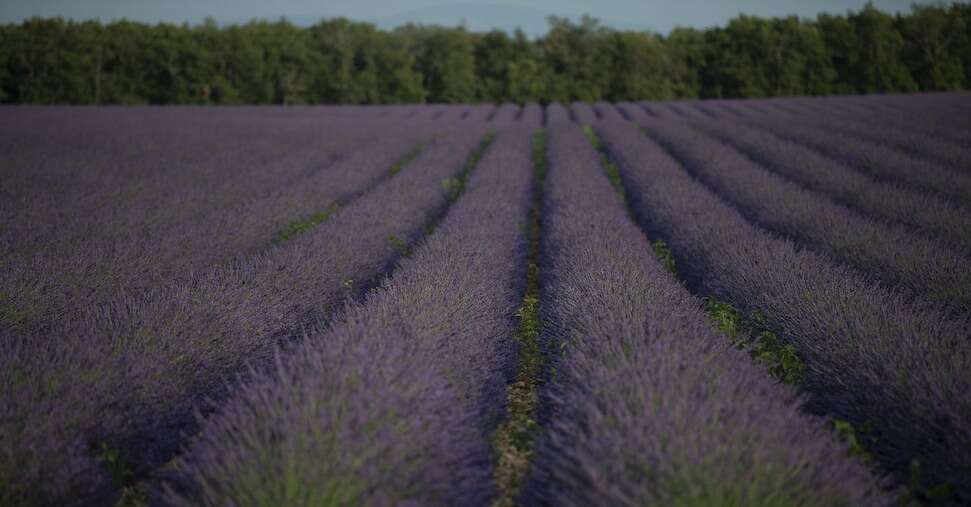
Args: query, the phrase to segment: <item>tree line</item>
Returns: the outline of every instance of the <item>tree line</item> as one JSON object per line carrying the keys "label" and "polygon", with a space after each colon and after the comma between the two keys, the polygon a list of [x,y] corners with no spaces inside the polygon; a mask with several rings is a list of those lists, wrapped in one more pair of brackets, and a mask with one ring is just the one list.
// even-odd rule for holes
{"label": "tree line", "polygon": [[533,40],[520,31],[476,33],[462,28],[407,25],[389,31],[341,18],[324,20],[309,27],[298,27],[284,20],[221,27],[211,20],[199,25],[147,24],[125,21],[107,23],[38,18],[0,26],[0,102],[34,104],[318,104],[438,103],[663,100],[693,98],[729,98],[954,90],[971,88],[971,3],[914,6],[908,14],[889,15],[871,5],[842,15],[822,14],[813,19],[737,16],[724,26],[707,29],[676,28],[666,36],[652,33],[613,30],[586,16],[577,22],[552,16],[547,35]]}

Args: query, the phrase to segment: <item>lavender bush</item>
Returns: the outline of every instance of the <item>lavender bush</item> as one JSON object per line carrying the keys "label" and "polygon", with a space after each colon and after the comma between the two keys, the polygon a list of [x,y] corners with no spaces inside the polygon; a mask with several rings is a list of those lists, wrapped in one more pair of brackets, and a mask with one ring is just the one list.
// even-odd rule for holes
{"label": "lavender bush", "polygon": [[930,300],[951,304],[960,309],[968,309],[971,304],[971,257],[962,249],[955,249],[938,240],[917,235],[905,227],[885,224],[869,219],[764,169],[736,151],[680,122],[661,122],[642,115],[638,123],[677,157],[691,173],[727,200],[740,208],[742,214],[768,229],[793,238],[892,284],[901,284]]}
{"label": "lavender bush", "polygon": [[521,108],[515,104],[510,104],[506,103],[496,108],[490,121],[500,125],[506,125],[512,123],[517,122],[521,113]]}
{"label": "lavender bush", "polygon": [[654,257],[650,244],[628,217],[621,199],[600,172],[598,157],[576,125],[554,124],[551,128],[551,162],[543,220],[543,339],[548,350],[562,351],[548,388],[552,414],[537,450],[526,497],[530,504],[554,505],[888,505],[888,500],[862,464],[849,457],[843,445],[837,444],[819,421],[799,413],[799,399],[786,387],[775,383],[742,352],[732,348],[728,339],[715,333],[700,305]]}
{"label": "lavender bush", "polygon": [[432,143],[408,171],[399,172],[310,232],[252,258],[202,271],[187,282],[111,305],[89,320],[60,322],[43,340],[15,340],[0,352],[0,385],[2,389],[0,439],[11,444],[0,458],[0,479],[15,498],[37,499],[41,503],[86,502],[111,496],[120,486],[109,482],[103,447],[118,451],[137,477],[168,460],[194,422],[193,412],[205,398],[221,398],[226,381],[242,371],[243,363],[265,364],[278,344],[299,335],[301,327],[313,319],[331,314],[341,301],[376,283],[391,265],[450,202],[450,185],[475,147],[481,143],[487,123],[478,128],[467,128]]}
{"label": "lavender bush", "polygon": [[808,189],[822,193],[836,202],[862,212],[874,218],[911,225],[915,231],[930,233],[942,240],[965,249],[971,248],[971,210],[923,192],[917,192],[873,179],[864,174],[792,141],[781,138],[769,132],[745,126],[735,121],[695,121],[692,126],[712,135],[736,149],[760,165],[779,174]]}
{"label": "lavender bush", "polygon": [[[523,502],[536,504],[877,505],[900,503],[971,504],[971,282],[971,165],[971,93],[805,99],[717,100],[632,104],[433,105],[113,108],[8,107],[0,114],[0,505],[289,505],[294,504],[513,505],[529,471]],[[530,183],[530,137],[543,126],[534,139],[539,184],[547,138],[553,140],[549,191]]]}
{"label": "lavender bush", "polygon": [[306,343],[280,362],[275,374],[245,384],[223,411],[206,423],[200,436],[176,466],[168,487],[168,501],[175,505],[221,505],[234,504],[291,505],[349,504],[358,505],[483,505],[491,494],[489,431],[494,425],[514,356],[515,309],[523,287],[526,240],[522,226],[529,207],[530,170],[529,131],[512,128],[502,133],[468,183],[468,188],[432,236],[428,237],[365,302],[347,307],[338,323],[307,338]]}
{"label": "lavender bush", "polygon": [[[239,258],[244,259],[270,246],[271,241],[284,239],[321,220],[391,174],[391,168],[428,141],[443,124],[428,124],[372,142],[369,146],[344,153],[325,169],[315,170],[305,157],[264,167],[267,172],[287,181],[287,185],[277,189],[271,187],[262,194],[235,204],[227,202],[191,218],[172,222],[161,221],[106,234],[92,234],[70,241],[70,248],[45,248],[18,262],[17,267],[0,275],[0,291],[12,295],[3,303],[23,316],[17,326],[32,334],[45,333],[52,320],[74,319],[115,299],[181,282],[213,265]],[[244,193],[237,184],[222,191]],[[141,211],[150,216],[150,207]],[[232,170],[223,166],[224,173]]]}
{"label": "lavender bush", "polygon": [[[284,185],[315,167],[324,167],[342,152],[368,139],[373,133],[373,122],[359,121],[361,127],[353,128],[353,122],[329,122],[296,114],[281,118],[264,118],[252,112],[242,117],[229,110],[200,120],[193,114],[149,114],[125,110],[118,114],[94,110],[80,120],[58,116],[49,120],[56,126],[26,124],[22,130],[29,141],[9,151],[2,170],[5,181],[4,189],[17,197],[10,201],[0,201],[0,206],[9,207],[11,223],[1,234],[7,244],[13,241],[25,252],[41,247],[51,248],[52,239],[64,243],[96,234],[109,235],[127,231],[146,222],[156,223],[200,214],[217,207],[252,198],[267,190]],[[63,153],[37,150],[50,144],[74,146]],[[337,135],[324,135],[322,131],[337,131]],[[41,134],[53,137],[45,142]]]}
{"label": "lavender bush", "polygon": [[737,212],[692,179],[684,169],[658,145],[629,124],[614,122],[597,127],[623,172],[630,202],[641,224],[665,240],[679,260],[679,272],[702,293],[715,295],[747,312],[759,311],[769,327],[794,347],[807,368],[803,388],[811,394],[809,409],[845,420],[865,432],[860,436],[869,451],[903,483],[913,481],[925,488],[955,491],[955,499],[971,500],[967,479],[971,464],[971,355],[968,345],[971,321],[966,317],[953,317],[933,306],[917,304],[871,280],[751,225]]}
{"label": "lavender bush", "polygon": [[934,192],[965,205],[971,204],[971,173],[937,164],[924,158],[920,158],[869,140],[858,139],[848,142],[844,134],[794,122],[783,117],[770,114],[751,118],[752,123],[786,138],[803,144],[867,173],[876,179],[920,190]]}
{"label": "lavender bush", "polygon": [[843,133],[853,138],[858,138],[904,151],[918,158],[923,158],[960,170],[971,168],[971,150],[948,134],[931,133],[915,127],[912,114],[907,118],[861,108],[849,109],[852,104],[860,104],[860,100],[838,102],[831,100],[807,99],[792,99],[784,101],[777,101],[769,103],[793,121],[816,128]]}
{"label": "lavender bush", "polygon": [[520,112],[520,120],[525,125],[530,127],[537,128],[545,124],[545,109],[537,104],[526,104]]}

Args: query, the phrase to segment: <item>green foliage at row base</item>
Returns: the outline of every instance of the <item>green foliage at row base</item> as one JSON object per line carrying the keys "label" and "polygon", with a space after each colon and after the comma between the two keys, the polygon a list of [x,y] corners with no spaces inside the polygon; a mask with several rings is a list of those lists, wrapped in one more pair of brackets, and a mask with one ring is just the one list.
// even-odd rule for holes
{"label": "green foliage at row base", "polygon": [[519,328],[516,336],[519,348],[519,363],[516,377],[507,394],[507,418],[497,429],[494,439],[497,461],[494,475],[499,493],[492,503],[493,507],[503,507],[515,505],[523,481],[527,472],[535,443],[542,429],[536,419],[540,374],[544,367],[544,357],[539,341],[542,323],[540,316],[540,275],[542,191],[547,169],[547,132],[541,128],[532,137],[533,203],[526,232],[529,242],[525,288],[521,305],[516,314],[519,320]]}

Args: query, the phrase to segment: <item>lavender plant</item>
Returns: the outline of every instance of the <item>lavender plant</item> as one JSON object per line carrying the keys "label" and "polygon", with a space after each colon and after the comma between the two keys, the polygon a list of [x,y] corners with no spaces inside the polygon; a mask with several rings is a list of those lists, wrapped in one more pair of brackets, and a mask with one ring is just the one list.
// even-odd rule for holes
{"label": "lavender plant", "polygon": [[512,128],[502,132],[469,181],[466,192],[449,211],[443,222],[363,303],[350,305],[336,324],[313,334],[294,353],[278,360],[277,372],[244,385],[222,412],[210,419],[168,480],[167,501],[172,504],[221,505],[232,504],[285,505],[355,504],[360,505],[418,504],[482,505],[490,497],[492,460],[488,436],[496,420],[515,355],[513,314],[523,288],[526,239],[522,226],[529,208],[530,164],[529,131]]}
{"label": "lavender plant", "polygon": [[[322,221],[340,207],[391,175],[396,162],[403,164],[416,155],[422,143],[430,139],[435,127],[429,126],[375,142],[366,148],[350,151],[324,170],[316,170],[291,179],[286,186],[232,205],[227,203],[192,218],[169,223],[153,223],[109,234],[94,234],[71,241],[71,248],[47,248],[20,259],[15,268],[0,275],[1,291],[13,295],[4,303],[31,316],[17,325],[33,335],[45,333],[52,320],[74,319],[114,300],[183,281],[213,265],[246,258],[270,246],[271,241],[281,242]],[[278,170],[281,177],[312,165],[303,158],[265,168],[271,172]]]}
{"label": "lavender plant", "polygon": [[924,158],[920,158],[869,140],[856,139],[851,143],[846,142],[845,134],[801,124],[771,115],[751,119],[755,125],[810,147],[869,174],[876,179],[920,190],[934,192],[964,205],[971,205],[971,175],[964,171],[942,166]]}
{"label": "lavender plant", "polygon": [[550,414],[540,440],[525,497],[528,504],[577,505],[888,505],[888,498],[880,491],[879,482],[828,433],[820,420],[799,413],[799,398],[714,332],[699,304],[653,256],[651,245],[626,214],[624,202],[601,173],[597,155],[577,126],[562,123],[551,125],[551,160],[544,214],[542,314],[544,347],[556,354],[546,397]]}
{"label": "lavender plant", "polygon": [[902,483],[914,482],[922,491],[950,490],[955,503],[971,499],[966,478],[971,465],[971,403],[966,393],[971,392],[971,358],[968,316],[951,316],[936,306],[916,303],[879,283],[751,225],[741,215],[694,180],[664,149],[630,125],[616,122],[598,126],[608,150],[621,167],[630,202],[642,227],[664,239],[678,259],[679,271],[700,292],[714,295],[746,312],[759,310],[767,326],[793,347],[806,366],[803,388],[811,394],[807,409],[846,421],[858,428],[870,428],[864,441],[867,451]]}
{"label": "lavender plant", "polygon": [[764,169],[736,151],[681,123],[656,121],[642,116],[639,124],[680,160],[689,171],[725,199],[739,207],[743,215],[771,231],[783,234],[883,280],[892,285],[900,284],[929,300],[948,304],[962,310],[971,309],[971,255],[962,249],[953,248],[941,241],[917,235],[907,228],[878,222],[867,218]]}
{"label": "lavender plant", "polygon": [[123,485],[112,484],[102,456],[96,450],[103,442],[130,463],[136,476],[142,476],[170,458],[195,423],[194,410],[207,410],[205,400],[223,398],[227,381],[244,371],[247,363],[257,366],[269,362],[277,345],[290,343],[312,319],[328,316],[343,301],[376,284],[401,253],[387,238],[394,236],[410,244],[419,239],[425,227],[447,207],[449,200],[440,182],[461,172],[465,158],[481,143],[487,123],[478,128],[468,128],[434,142],[414,163],[414,170],[400,172],[332,216],[326,223],[280,246],[241,261],[203,271],[186,282],[111,305],[89,320],[60,322],[43,340],[13,340],[0,353],[1,414],[0,439],[11,444],[0,458],[0,482],[7,484],[5,495],[23,503],[84,503],[115,495]]}
{"label": "lavender plant", "polygon": [[931,234],[942,240],[965,249],[971,248],[971,209],[938,198],[928,193],[914,191],[873,179],[795,142],[731,121],[706,121],[692,123],[692,126],[712,135],[736,149],[763,167],[773,171],[810,190],[822,193],[836,202],[862,212],[873,218],[910,225],[918,232]]}

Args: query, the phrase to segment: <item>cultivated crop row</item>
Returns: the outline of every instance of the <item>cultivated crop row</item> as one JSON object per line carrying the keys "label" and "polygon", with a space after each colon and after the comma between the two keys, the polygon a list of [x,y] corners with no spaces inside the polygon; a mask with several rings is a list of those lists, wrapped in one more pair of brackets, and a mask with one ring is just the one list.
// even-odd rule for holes
{"label": "cultivated crop row", "polygon": [[530,204],[529,130],[503,130],[468,180],[467,189],[432,235],[428,236],[364,302],[346,307],[333,327],[309,334],[295,352],[279,362],[274,374],[244,386],[223,412],[205,425],[199,438],[175,466],[168,488],[171,502],[209,505],[246,504],[254,501],[278,505],[398,504],[404,502],[450,505],[480,502],[492,492],[489,434],[497,422],[515,353],[513,314],[522,291],[526,238],[522,224]]}
{"label": "cultivated crop row", "polygon": [[803,388],[810,394],[809,410],[830,415],[868,430],[869,450],[890,469],[903,477],[915,461],[923,473],[918,479],[932,487],[947,482],[952,488],[965,483],[962,477],[970,464],[971,399],[966,394],[971,387],[968,314],[954,317],[939,307],[918,303],[874,280],[782,238],[775,237],[747,221],[744,216],[691,177],[690,172],[657,142],[630,124],[605,122],[598,129],[621,169],[631,204],[641,224],[669,243],[689,284],[704,294],[715,295],[747,313],[756,312],[767,327],[782,336],[806,366]]}
{"label": "cultivated crop row", "polygon": [[971,152],[966,93],[919,96],[662,103],[468,106],[416,105],[199,109],[7,109],[0,116],[0,238],[0,505],[828,505],[968,504],[971,496],[971,239]]}
{"label": "cultivated crop row", "polygon": [[642,115],[636,118],[638,124],[675,155],[689,172],[737,208],[750,220],[771,231],[786,235],[828,254],[891,285],[904,285],[930,300],[950,303],[966,309],[971,304],[971,256],[963,249],[953,248],[943,241],[916,234],[908,228],[869,219],[850,209],[767,170],[736,150],[682,123],[653,120]]}
{"label": "cultivated crop row", "polygon": [[137,476],[168,459],[181,443],[183,432],[194,422],[193,408],[205,398],[220,397],[225,385],[247,362],[259,364],[270,359],[277,345],[300,337],[303,327],[328,316],[346,299],[377,283],[382,275],[443,211],[459,187],[464,164],[482,143],[489,125],[485,124],[435,139],[410,166],[336,212],[328,221],[288,242],[240,261],[209,268],[177,284],[114,302],[86,319],[60,321],[42,336],[11,336],[2,354],[3,387],[4,440],[13,443],[4,458],[1,476],[14,488],[54,498],[92,498],[116,487],[92,446],[121,451]]}
{"label": "cultivated crop row", "polygon": [[810,505],[876,505],[884,501],[877,482],[861,463],[851,459],[818,420],[799,413],[797,400],[787,388],[776,383],[743,352],[733,349],[728,337],[714,331],[699,302],[656,260],[652,247],[625,211],[623,200],[600,171],[598,157],[578,126],[567,123],[551,125],[551,160],[545,204],[543,253],[543,342],[553,359],[545,397],[549,414],[527,486],[527,499],[536,504],[571,505]]}

